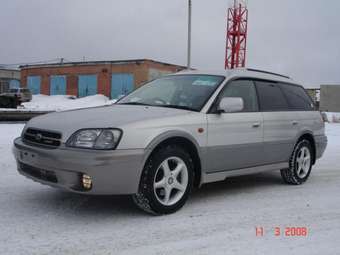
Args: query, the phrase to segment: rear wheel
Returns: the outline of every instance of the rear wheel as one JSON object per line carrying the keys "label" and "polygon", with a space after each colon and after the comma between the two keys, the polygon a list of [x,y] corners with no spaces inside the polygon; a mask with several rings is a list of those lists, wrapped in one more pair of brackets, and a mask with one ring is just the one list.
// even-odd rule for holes
{"label": "rear wheel", "polygon": [[184,205],[191,190],[193,182],[193,163],[189,154],[181,147],[174,145],[168,145],[154,153],[147,162],[144,168],[141,179],[138,193],[133,196],[133,199],[137,206],[145,211],[155,214],[167,214],[172,213],[180,209]]}
{"label": "rear wheel", "polygon": [[301,140],[295,147],[290,159],[289,164],[289,168],[281,170],[281,175],[283,179],[286,183],[297,185],[304,183],[308,178],[311,172],[313,159],[314,156],[312,150],[312,146],[308,140]]}
{"label": "rear wheel", "polygon": [[11,97],[5,96],[1,96],[0,99],[0,108],[16,108],[15,102],[14,101]]}

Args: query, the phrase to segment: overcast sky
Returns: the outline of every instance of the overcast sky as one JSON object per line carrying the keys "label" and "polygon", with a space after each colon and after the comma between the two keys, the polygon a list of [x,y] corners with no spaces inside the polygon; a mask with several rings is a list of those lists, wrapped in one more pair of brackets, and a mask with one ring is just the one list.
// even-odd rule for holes
{"label": "overcast sky", "polygon": [[[182,65],[186,65],[187,15],[187,0],[1,0],[0,11],[0,64],[5,64],[40,61],[64,57],[66,60],[79,61],[85,56],[86,60],[106,60],[148,58]],[[327,83],[340,83],[340,16],[340,0],[248,0],[249,18],[248,49],[247,66],[288,74],[297,80],[310,84]],[[224,69],[225,48],[226,12],[231,0],[193,0],[193,40],[192,63],[194,68],[209,69]]]}

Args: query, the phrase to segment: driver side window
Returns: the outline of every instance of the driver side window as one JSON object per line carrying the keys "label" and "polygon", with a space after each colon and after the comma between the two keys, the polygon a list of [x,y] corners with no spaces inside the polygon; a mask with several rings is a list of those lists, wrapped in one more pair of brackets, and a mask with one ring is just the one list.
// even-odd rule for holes
{"label": "driver side window", "polygon": [[221,93],[220,98],[221,99],[225,97],[238,97],[243,99],[244,103],[244,108],[241,112],[254,112],[258,111],[258,103],[256,91],[253,81],[249,80],[236,80],[229,83],[228,83]]}

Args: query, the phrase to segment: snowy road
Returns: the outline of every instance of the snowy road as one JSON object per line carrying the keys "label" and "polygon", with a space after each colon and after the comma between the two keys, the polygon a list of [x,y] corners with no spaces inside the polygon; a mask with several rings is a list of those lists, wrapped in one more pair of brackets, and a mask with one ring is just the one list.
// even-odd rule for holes
{"label": "snowy road", "polygon": [[[23,124],[0,124],[0,254],[189,254],[323,254],[340,254],[340,124],[327,125],[329,145],[323,159],[317,163],[308,182],[301,186],[290,186],[282,183],[279,173],[267,173],[244,177],[233,178],[221,183],[208,185],[193,193],[185,207],[174,215],[154,217],[145,214],[136,209],[128,197],[124,196],[90,197],[67,193],[35,183],[19,175],[16,171],[15,163],[11,153],[11,146],[13,138],[20,135]],[[274,236],[274,227],[308,227],[308,237]],[[255,237],[255,226],[264,227],[264,237]]]}

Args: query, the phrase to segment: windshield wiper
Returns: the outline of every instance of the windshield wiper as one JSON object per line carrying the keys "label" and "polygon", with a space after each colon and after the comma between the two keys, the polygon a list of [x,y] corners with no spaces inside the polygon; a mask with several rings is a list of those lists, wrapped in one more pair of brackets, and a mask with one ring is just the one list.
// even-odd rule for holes
{"label": "windshield wiper", "polygon": [[197,111],[195,112],[199,111],[195,109],[187,106],[175,105],[157,105],[155,106],[162,107],[171,108],[180,109],[192,111]]}
{"label": "windshield wiper", "polygon": [[138,102],[127,102],[125,103],[119,103],[117,104],[126,105],[139,105],[150,106],[152,105],[144,103]]}
{"label": "windshield wiper", "polygon": [[194,111],[198,112],[196,111],[199,111],[195,109],[187,106],[173,105],[162,105],[160,104],[154,105],[138,102],[128,102],[124,103],[119,103],[117,104],[126,105],[137,105],[150,106],[159,107],[172,108],[185,110]]}

